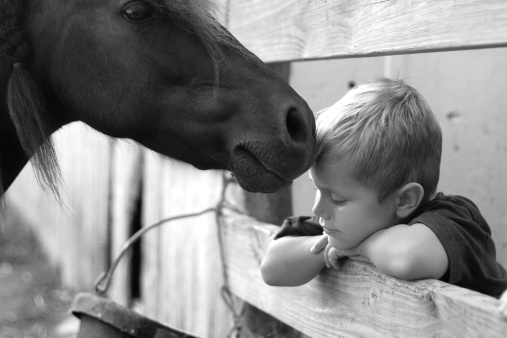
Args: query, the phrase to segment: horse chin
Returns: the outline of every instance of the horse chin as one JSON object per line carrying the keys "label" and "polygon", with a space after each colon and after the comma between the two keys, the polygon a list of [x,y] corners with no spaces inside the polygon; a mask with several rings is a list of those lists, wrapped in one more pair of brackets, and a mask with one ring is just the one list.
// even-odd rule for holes
{"label": "horse chin", "polygon": [[274,174],[261,174],[253,177],[249,176],[244,177],[236,173],[234,177],[243,190],[250,192],[267,193],[273,193],[288,187],[292,184],[292,181],[288,181],[281,179],[278,175]]}
{"label": "horse chin", "polygon": [[229,167],[241,188],[247,191],[252,192],[273,193],[289,186],[292,184],[292,180],[286,180],[278,174],[266,168],[262,162],[249,151],[241,147],[235,151],[235,155],[231,161]]}

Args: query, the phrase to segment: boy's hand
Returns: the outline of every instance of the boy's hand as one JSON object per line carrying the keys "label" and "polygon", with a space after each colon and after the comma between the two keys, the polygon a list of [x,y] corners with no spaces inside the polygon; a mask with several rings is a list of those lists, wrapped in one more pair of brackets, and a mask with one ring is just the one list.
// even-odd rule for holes
{"label": "boy's hand", "polygon": [[498,312],[503,319],[506,320],[507,320],[507,291],[506,289],[500,298],[500,301],[501,303],[498,309]]}
{"label": "boy's hand", "polygon": [[323,250],[325,249],[328,244],[328,238],[326,234],[319,236],[319,238],[315,244],[311,247],[310,251],[314,254],[318,254]]}
{"label": "boy's hand", "polygon": [[328,244],[325,249],[324,258],[326,265],[328,268],[332,267],[336,269],[340,268],[339,267],[338,262],[339,259],[352,256],[357,256],[359,255],[356,249],[356,248],[349,249],[343,250],[339,250],[333,247],[329,244]]}
{"label": "boy's hand", "polygon": [[329,243],[328,237],[325,233],[324,235],[320,236],[316,243],[311,247],[310,251],[314,254],[319,254],[324,249],[324,258],[326,266],[329,268],[334,267],[332,268],[338,269],[338,260],[343,257],[358,256],[359,254],[356,248],[349,249],[345,250],[339,250],[332,247]]}

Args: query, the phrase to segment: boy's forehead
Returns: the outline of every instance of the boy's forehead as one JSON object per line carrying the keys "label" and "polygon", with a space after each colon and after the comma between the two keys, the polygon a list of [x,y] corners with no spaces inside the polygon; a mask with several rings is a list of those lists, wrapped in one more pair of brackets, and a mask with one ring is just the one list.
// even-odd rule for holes
{"label": "boy's forehead", "polygon": [[328,179],[334,176],[342,176],[350,174],[347,166],[343,165],[339,162],[335,162],[323,160],[317,160],[314,164],[309,171],[309,178],[313,181],[320,181]]}

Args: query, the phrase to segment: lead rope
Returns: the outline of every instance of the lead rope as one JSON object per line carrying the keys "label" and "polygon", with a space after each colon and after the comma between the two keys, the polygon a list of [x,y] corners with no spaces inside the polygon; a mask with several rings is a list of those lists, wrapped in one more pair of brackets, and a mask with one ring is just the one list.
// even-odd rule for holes
{"label": "lead rope", "polygon": [[234,324],[226,337],[233,337],[234,332],[236,338],[240,338],[242,329],[241,318],[244,308],[244,303],[242,302],[240,311],[237,311],[236,299],[232,294],[230,290],[227,270],[226,255],[224,248],[223,231],[223,212],[225,208],[241,214],[245,214],[245,212],[226,200],[226,194],[227,186],[236,180],[231,175],[224,172],[223,177],[223,184],[220,199],[216,206],[205,209],[199,212],[180,215],[163,219],[139,230],[124,243],[120,251],[107,271],[100,274],[94,284],[95,293],[101,297],[106,297],[107,291],[109,287],[113,274],[121,259],[132,246],[147,232],[163,224],[176,220],[199,216],[210,212],[214,212],[216,216],[218,238],[223,277],[224,283],[220,290],[221,297],[233,315]]}
{"label": "lead rope", "polygon": [[226,191],[225,187],[235,179],[231,176],[227,177],[224,174],[224,187],[221,198],[222,203],[222,207],[217,209],[216,217],[217,227],[217,233],[222,267],[223,279],[224,283],[220,291],[221,296],[225,303],[228,307],[233,316],[234,324],[227,336],[229,338],[233,337],[240,338],[242,330],[242,321],[241,319],[244,312],[244,302],[241,302],[241,307],[239,311],[237,309],[236,299],[230,290],[227,262],[223,234],[224,227],[223,222],[223,212],[225,207],[242,214],[246,213],[228,202],[225,195]]}

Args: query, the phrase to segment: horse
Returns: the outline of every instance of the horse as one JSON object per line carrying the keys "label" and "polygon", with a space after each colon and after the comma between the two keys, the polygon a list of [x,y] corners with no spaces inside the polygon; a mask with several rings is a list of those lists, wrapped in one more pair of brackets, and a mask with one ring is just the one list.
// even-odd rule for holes
{"label": "horse", "polygon": [[0,0],[0,120],[0,196],[5,192],[28,161],[33,163],[37,177],[43,186],[58,194],[60,174],[51,135],[63,126],[75,121],[82,121],[96,130],[111,137],[131,140],[154,151],[202,170],[215,169],[230,170],[243,190],[254,192],[275,192],[288,186],[311,166],[315,145],[315,123],[313,114],[307,104],[283,79],[236,40],[230,32],[216,20],[214,5],[208,0]]}

